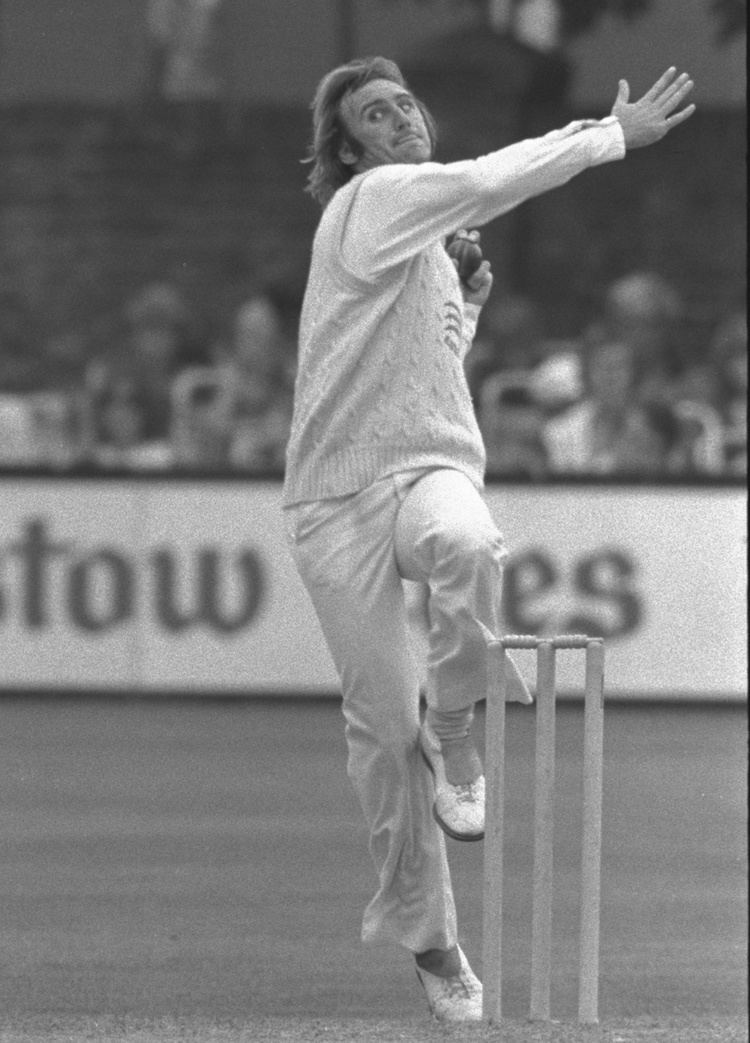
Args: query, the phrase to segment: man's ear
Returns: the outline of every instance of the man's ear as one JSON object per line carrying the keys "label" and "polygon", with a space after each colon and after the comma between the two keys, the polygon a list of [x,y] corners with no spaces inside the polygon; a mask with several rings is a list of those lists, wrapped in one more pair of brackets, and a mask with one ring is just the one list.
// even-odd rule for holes
{"label": "man's ear", "polygon": [[358,157],[357,157],[349,144],[345,142],[341,146],[338,153],[338,156],[342,163],[346,165],[354,165],[357,161]]}

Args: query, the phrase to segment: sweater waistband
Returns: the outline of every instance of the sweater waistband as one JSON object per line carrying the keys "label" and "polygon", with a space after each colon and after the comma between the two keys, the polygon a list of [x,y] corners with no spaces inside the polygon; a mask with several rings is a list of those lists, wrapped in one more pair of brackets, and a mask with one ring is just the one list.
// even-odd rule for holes
{"label": "sweater waistband", "polygon": [[285,507],[296,503],[333,498],[356,493],[389,474],[421,468],[447,467],[463,472],[479,490],[483,487],[486,458],[483,446],[472,441],[460,446],[452,445],[450,452],[433,449],[406,448],[402,445],[396,446],[380,445],[376,447],[349,446],[324,459],[306,460],[304,465],[298,466],[288,463],[284,484],[282,500]]}

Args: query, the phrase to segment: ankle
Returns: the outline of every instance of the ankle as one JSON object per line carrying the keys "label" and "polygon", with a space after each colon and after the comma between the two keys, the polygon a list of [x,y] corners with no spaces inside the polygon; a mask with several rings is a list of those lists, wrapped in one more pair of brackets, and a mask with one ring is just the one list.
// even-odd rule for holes
{"label": "ankle", "polygon": [[449,949],[431,949],[415,954],[415,959],[418,966],[423,970],[438,977],[446,978],[459,976],[461,969],[461,963],[457,944]]}
{"label": "ankle", "polygon": [[470,735],[460,739],[441,741],[441,752],[445,768],[446,779],[451,785],[458,786],[471,784],[477,781],[483,771],[482,761]]}
{"label": "ankle", "polygon": [[472,703],[468,706],[455,710],[443,710],[433,707],[428,707],[426,714],[426,719],[432,731],[442,743],[448,741],[466,738],[470,732],[474,716],[474,707]]}

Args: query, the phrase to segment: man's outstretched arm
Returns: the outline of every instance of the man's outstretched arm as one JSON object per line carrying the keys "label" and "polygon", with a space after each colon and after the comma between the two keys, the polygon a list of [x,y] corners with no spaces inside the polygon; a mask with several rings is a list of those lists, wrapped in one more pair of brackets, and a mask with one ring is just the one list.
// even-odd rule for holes
{"label": "man's outstretched arm", "polygon": [[407,259],[436,239],[447,236],[460,227],[478,228],[533,197],[559,186],[589,167],[625,157],[627,150],[655,143],[694,113],[695,105],[678,108],[694,85],[688,75],[669,68],[639,101],[629,104],[629,84],[622,79],[611,114],[603,120],[579,120],[536,139],[524,140],[474,160],[450,163],[392,164],[367,172],[349,214],[342,255],[352,273],[368,278]]}

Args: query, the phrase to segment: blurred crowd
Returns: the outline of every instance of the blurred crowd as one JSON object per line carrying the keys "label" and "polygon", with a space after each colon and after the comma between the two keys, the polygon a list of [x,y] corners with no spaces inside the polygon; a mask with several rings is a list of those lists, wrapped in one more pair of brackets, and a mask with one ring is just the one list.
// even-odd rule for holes
{"label": "blurred crowd", "polygon": [[608,286],[598,312],[575,339],[557,339],[546,336],[543,312],[531,301],[521,297],[499,297],[484,308],[474,349],[467,358],[468,376],[488,454],[488,473],[542,478],[556,475],[701,476],[746,476],[747,325],[745,308],[716,318],[710,335],[697,351],[686,347],[679,331],[684,330],[682,302],[672,286],[658,274],[643,271],[630,273]]}
{"label": "blurred crowd", "polygon": [[63,467],[90,465],[102,468],[149,469],[182,468],[274,472],[283,468],[285,445],[290,422],[295,366],[294,342],[272,295],[261,290],[251,295],[211,329],[176,286],[166,281],[150,284],[124,304],[121,316],[103,325],[104,343],[100,343],[96,331],[73,333],[42,346],[34,338],[33,323],[17,298],[0,302],[0,463]]}
{"label": "blurred crowd", "polygon": [[[254,291],[211,325],[176,284],[165,281],[144,286],[106,327],[45,339],[20,296],[0,293],[0,465],[150,469],[174,468],[280,474],[291,417],[296,354],[296,315],[291,319],[269,289]],[[612,282],[587,326],[573,339],[549,339],[542,308],[526,298],[497,293],[482,313],[474,349],[467,358],[467,374],[488,453],[488,474],[544,479],[554,475],[725,476],[746,474],[747,326],[745,310],[717,317],[712,332],[699,352],[683,350],[679,334],[683,305],[674,289],[656,273],[636,272]]]}

